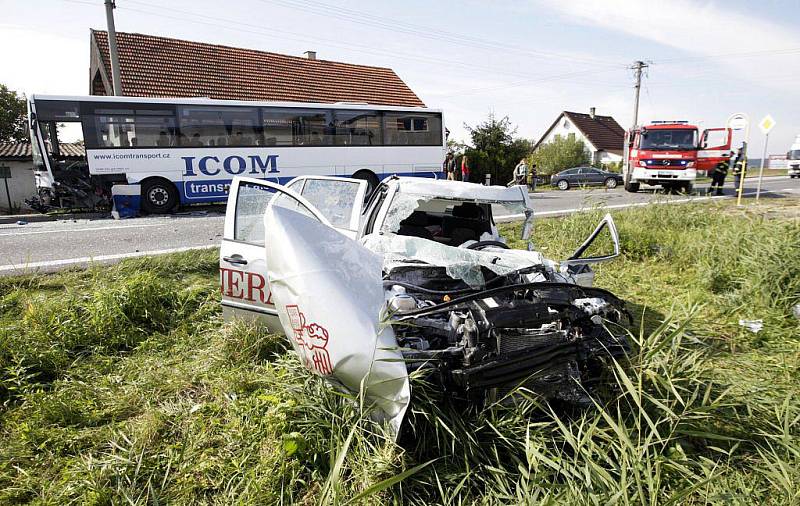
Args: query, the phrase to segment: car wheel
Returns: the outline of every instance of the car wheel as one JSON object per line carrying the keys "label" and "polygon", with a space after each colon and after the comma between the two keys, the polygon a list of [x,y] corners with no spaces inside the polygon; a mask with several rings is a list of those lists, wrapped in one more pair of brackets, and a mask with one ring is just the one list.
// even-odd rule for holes
{"label": "car wheel", "polygon": [[179,201],[179,194],[174,184],[164,179],[152,179],[146,182],[142,185],[141,196],[141,208],[148,213],[153,214],[164,214],[173,210],[177,205]]}
{"label": "car wheel", "polygon": [[617,187],[618,186],[618,182],[616,178],[610,177],[605,180],[605,186],[609,189],[613,189]]}
{"label": "car wheel", "polygon": [[561,190],[565,190],[569,189],[570,185],[568,181],[563,179],[557,182],[557,187]]}

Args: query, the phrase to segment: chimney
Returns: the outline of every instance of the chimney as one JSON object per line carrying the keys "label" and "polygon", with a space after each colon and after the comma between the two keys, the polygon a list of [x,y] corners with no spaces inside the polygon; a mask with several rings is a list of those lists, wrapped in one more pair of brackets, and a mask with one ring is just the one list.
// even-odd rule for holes
{"label": "chimney", "polygon": [[595,117],[596,108],[595,107],[591,107],[589,113],[591,118],[594,119]]}
{"label": "chimney", "polygon": [[309,50],[304,52],[305,55],[308,60],[316,60],[316,51],[313,51]]}

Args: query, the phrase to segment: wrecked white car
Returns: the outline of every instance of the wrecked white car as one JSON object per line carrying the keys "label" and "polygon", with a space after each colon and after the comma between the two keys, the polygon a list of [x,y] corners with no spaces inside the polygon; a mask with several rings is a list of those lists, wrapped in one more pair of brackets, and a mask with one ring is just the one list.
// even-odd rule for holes
{"label": "wrecked white car", "polygon": [[[473,402],[500,400],[519,384],[549,400],[588,406],[593,385],[600,379],[609,356],[622,356],[629,346],[623,334],[611,332],[605,322],[618,322],[628,315],[622,301],[607,291],[592,287],[593,273],[589,264],[618,256],[619,242],[614,222],[608,215],[570,259],[557,263],[532,250],[510,250],[498,232],[497,220],[522,220],[522,238],[527,240],[532,228],[533,211],[525,187],[490,187],[467,183],[395,177],[385,180],[365,203],[366,183],[356,179],[300,176],[285,186],[248,178],[235,179],[231,185],[220,257],[220,272],[223,310],[226,317],[256,318],[287,336],[304,364],[315,373],[336,382],[374,402],[397,430],[410,400],[409,373],[418,371],[453,397]],[[614,250],[603,256],[583,257],[603,229],[611,235]]]}

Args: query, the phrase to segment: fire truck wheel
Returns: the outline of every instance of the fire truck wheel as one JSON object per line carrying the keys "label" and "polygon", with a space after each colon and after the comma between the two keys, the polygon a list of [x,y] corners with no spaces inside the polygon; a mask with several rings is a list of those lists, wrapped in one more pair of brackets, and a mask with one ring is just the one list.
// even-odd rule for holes
{"label": "fire truck wheel", "polygon": [[639,191],[640,183],[629,182],[625,184],[625,190],[632,193],[635,193]]}
{"label": "fire truck wheel", "polygon": [[153,178],[142,183],[141,202],[141,208],[149,214],[164,214],[170,212],[177,206],[179,199],[179,194],[173,183],[167,180],[159,178]]}
{"label": "fire truck wheel", "polygon": [[616,179],[612,177],[605,179],[605,186],[609,189],[613,189],[617,187],[618,183]]}

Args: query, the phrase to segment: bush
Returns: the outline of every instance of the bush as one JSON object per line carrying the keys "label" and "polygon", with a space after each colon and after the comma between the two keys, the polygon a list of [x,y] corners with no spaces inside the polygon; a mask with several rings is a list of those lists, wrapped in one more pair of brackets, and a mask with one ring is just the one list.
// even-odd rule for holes
{"label": "bush", "polygon": [[591,158],[590,154],[584,142],[577,139],[573,133],[565,137],[558,135],[551,142],[544,144],[540,144],[536,150],[529,158],[530,162],[536,164],[539,173],[551,175],[566,169],[583,165],[589,165]]}

